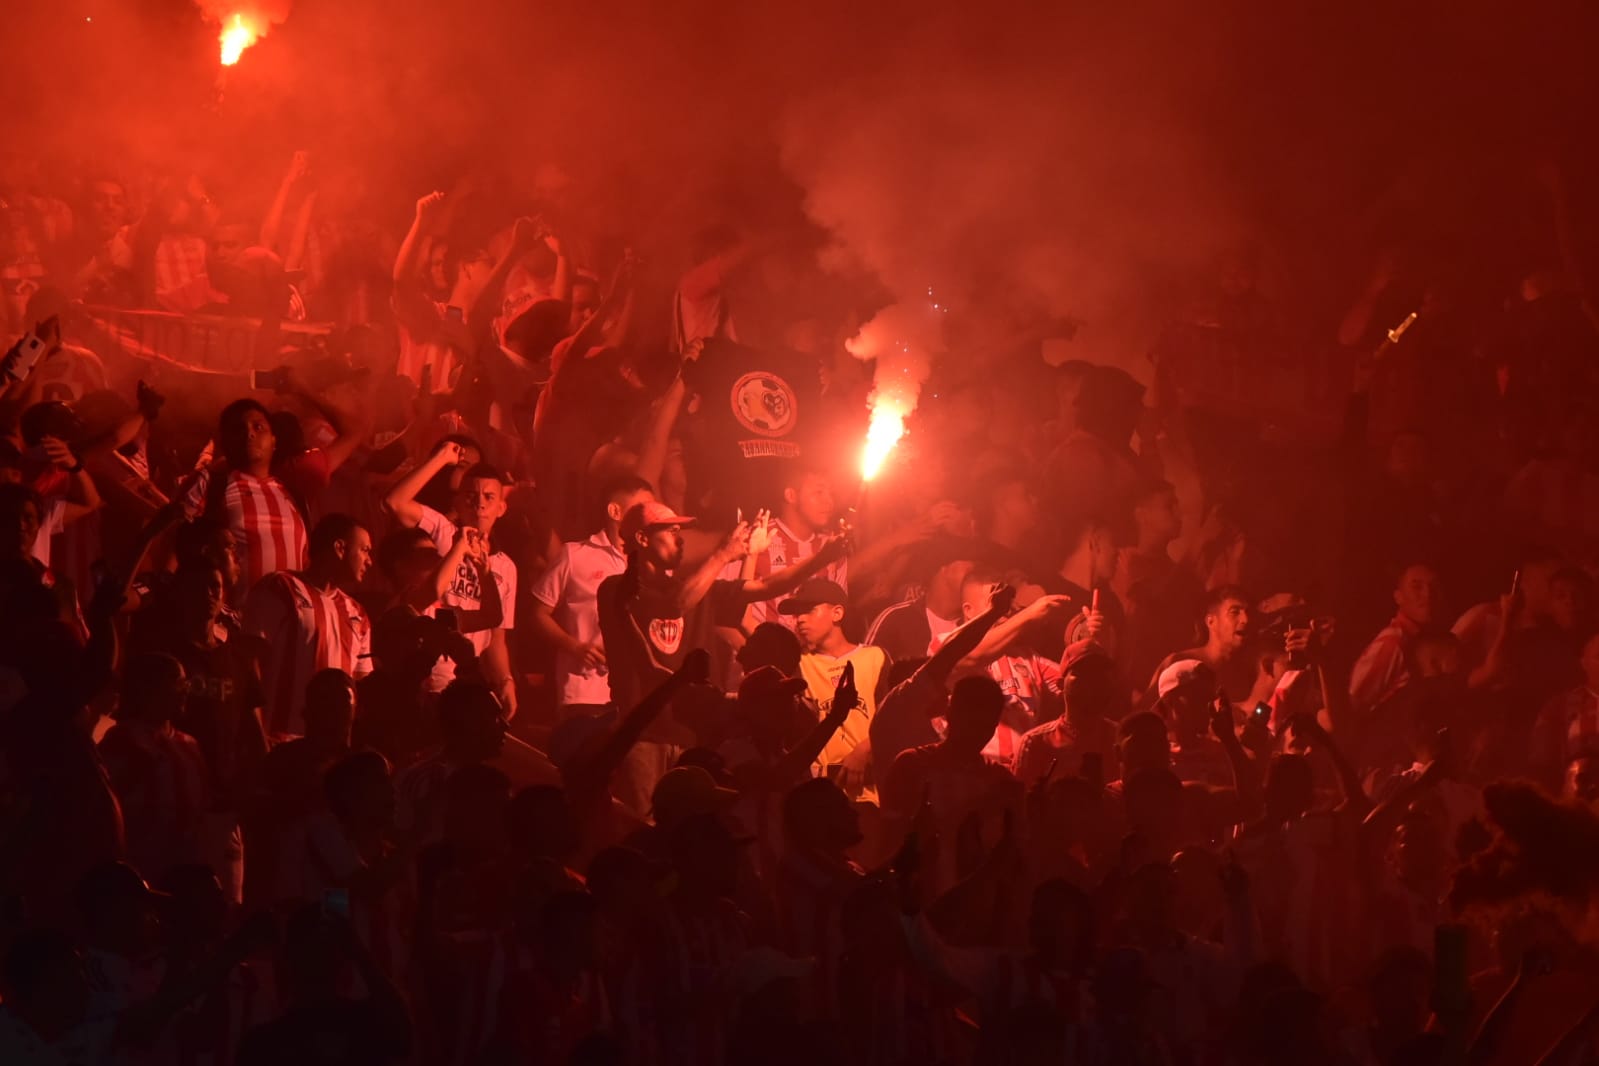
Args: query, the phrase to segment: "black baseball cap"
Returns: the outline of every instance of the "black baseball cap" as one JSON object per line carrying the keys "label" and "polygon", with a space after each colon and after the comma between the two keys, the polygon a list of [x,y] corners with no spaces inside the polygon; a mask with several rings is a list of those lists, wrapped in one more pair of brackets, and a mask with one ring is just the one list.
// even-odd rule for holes
{"label": "black baseball cap", "polygon": [[792,597],[781,601],[778,606],[779,615],[793,616],[805,613],[814,607],[823,604],[846,606],[849,602],[848,595],[840,585],[833,581],[821,578],[812,578],[803,584]]}

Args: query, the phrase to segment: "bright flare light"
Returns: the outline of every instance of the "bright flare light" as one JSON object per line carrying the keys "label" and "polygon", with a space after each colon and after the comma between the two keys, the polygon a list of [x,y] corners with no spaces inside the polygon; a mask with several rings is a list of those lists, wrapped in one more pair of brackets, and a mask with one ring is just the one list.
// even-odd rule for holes
{"label": "bright flare light", "polygon": [[246,20],[244,15],[235,13],[224,25],[219,37],[221,54],[220,59],[223,66],[231,66],[237,63],[245,50],[259,39],[261,33]]}
{"label": "bright flare light", "polygon": [[880,400],[874,406],[871,414],[866,443],[862,454],[861,471],[863,480],[870,481],[877,476],[892,451],[905,432],[904,413],[897,404]]}

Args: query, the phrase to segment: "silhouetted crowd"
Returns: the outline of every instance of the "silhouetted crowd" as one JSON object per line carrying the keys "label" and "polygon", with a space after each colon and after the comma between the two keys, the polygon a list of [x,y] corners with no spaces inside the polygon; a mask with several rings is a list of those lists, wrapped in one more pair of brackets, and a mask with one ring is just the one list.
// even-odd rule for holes
{"label": "silhouetted crowd", "polygon": [[[1579,1064],[1599,1061],[1599,965],[1588,907],[1599,886],[1599,317],[1585,294],[1558,175],[1544,175],[1557,224],[1546,260],[1492,287],[1436,244],[1385,249],[1340,323],[1294,322],[1242,251],[1169,309],[1138,372],[1072,358],[1072,323],[956,306],[905,436],[874,480],[860,476],[876,367],[845,349],[885,300],[830,289],[811,252],[723,226],[646,255],[565,221],[558,206],[473,181],[422,197],[397,246],[365,200],[328,191],[299,152],[259,221],[213,199],[194,175],[143,183],[8,159],[0,177],[4,345],[0,395],[0,1062],[11,1064],[816,1064]],[[144,342],[141,320],[248,338],[248,365],[209,365],[204,345]]]}

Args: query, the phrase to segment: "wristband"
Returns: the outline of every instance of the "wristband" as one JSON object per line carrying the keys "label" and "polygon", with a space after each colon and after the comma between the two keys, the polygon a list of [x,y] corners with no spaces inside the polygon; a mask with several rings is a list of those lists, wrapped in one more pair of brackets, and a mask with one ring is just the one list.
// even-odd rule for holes
{"label": "wristband", "polygon": [[71,474],[81,473],[85,469],[81,460],[75,460],[74,464],[66,468],[66,471]]}

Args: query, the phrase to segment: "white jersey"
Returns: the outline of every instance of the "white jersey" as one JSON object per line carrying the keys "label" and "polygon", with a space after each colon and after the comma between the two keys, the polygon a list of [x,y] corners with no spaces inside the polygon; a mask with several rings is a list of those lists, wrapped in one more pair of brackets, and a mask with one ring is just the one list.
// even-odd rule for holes
{"label": "white jersey", "polygon": [[[585,541],[569,542],[532,589],[533,599],[552,611],[555,622],[576,640],[586,644],[601,641],[596,594],[599,586],[607,577],[623,573],[626,567],[626,557],[602,531]],[[556,655],[556,682],[561,706],[609,703],[611,698],[607,668],[591,669],[563,650]]]}
{"label": "white jersey", "polygon": [[[439,606],[477,612],[482,606],[482,590],[478,573],[469,560],[463,559],[442,599],[424,612],[435,617]],[[489,555],[488,564],[500,597],[503,619],[500,630],[514,629],[517,586],[517,570],[513,561],[501,551]],[[459,527],[440,513],[424,505],[418,526],[432,538],[440,555],[447,555],[459,534]],[[454,677],[454,663],[442,656],[434,666],[429,685],[430,691],[441,691]],[[485,629],[465,634],[479,656],[488,649],[494,631]]]}

